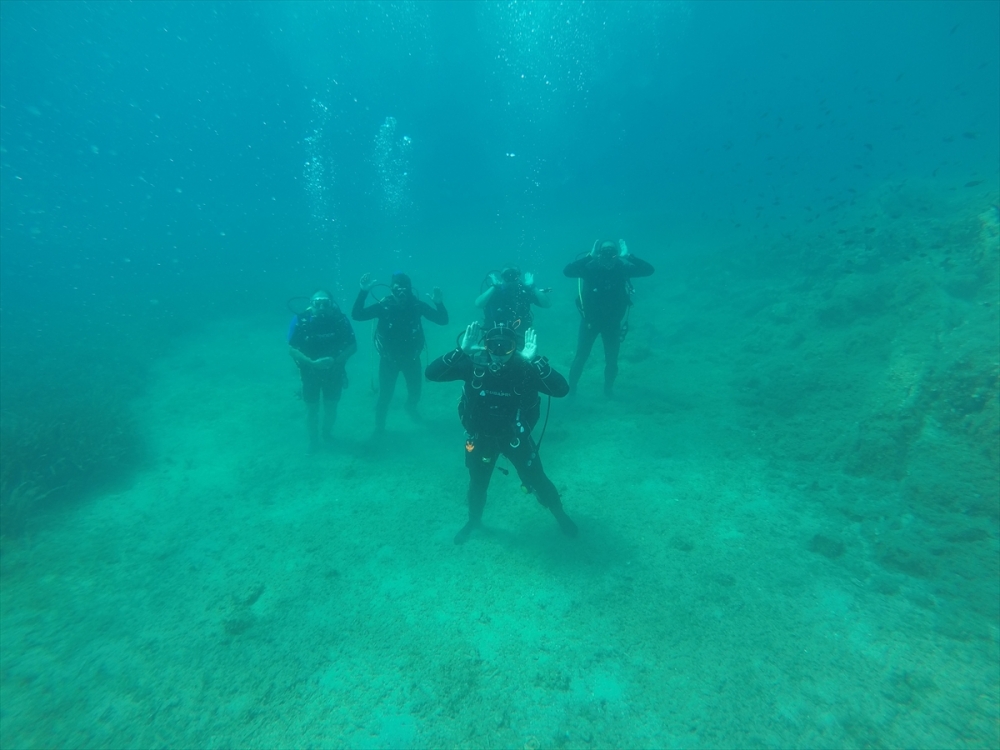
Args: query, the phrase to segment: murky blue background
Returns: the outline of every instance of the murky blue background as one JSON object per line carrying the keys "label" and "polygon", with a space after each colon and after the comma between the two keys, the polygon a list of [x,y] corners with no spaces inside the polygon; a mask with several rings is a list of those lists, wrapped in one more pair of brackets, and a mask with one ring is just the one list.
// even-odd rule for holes
{"label": "murky blue background", "polygon": [[[998,151],[997,5],[993,3],[64,3],[9,3],[3,5],[2,277],[5,313],[51,304],[107,319],[151,298],[169,302],[175,316],[225,303],[262,305],[276,282],[328,274],[338,252],[352,278],[357,253],[389,254],[456,235],[488,237],[514,254],[529,254],[574,227],[586,238],[600,230],[642,232],[679,251],[694,238],[737,230],[751,241],[842,206],[874,182],[932,176],[951,186],[996,177]],[[396,119],[389,141],[410,140],[398,159],[382,166],[399,173],[395,211],[387,210],[376,142],[388,116]],[[411,264],[463,262],[446,255],[429,258],[422,246]],[[566,236],[567,257],[581,249]]]}

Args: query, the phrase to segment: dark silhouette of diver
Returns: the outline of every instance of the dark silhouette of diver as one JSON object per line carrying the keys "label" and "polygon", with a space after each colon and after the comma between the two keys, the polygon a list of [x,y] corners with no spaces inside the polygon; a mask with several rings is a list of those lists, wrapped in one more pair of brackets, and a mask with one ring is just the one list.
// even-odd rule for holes
{"label": "dark silhouette of diver", "polygon": [[582,317],[579,330],[576,354],[570,368],[569,385],[574,392],[597,336],[602,336],[605,354],[605,395],[610,397],[618,371],[618,357],[621,344],[627,331],[627,313],[631,305],[631,278],[649,276],[654,273],[653,266],[630,253],[624,241],[597,240],[589,254],[567,265],[564,270],[564,276],[580,279],[577,305]]}
{"label": "dark silhouette of diver", "polygon": [[533,326],[532,304],[545,309],[552,305],[547,293],[552,290],[538,288],[533,272],[522,273],[518,267],[507,266],[500,273],[492,271],[484,281],[489,281],[489,286],[475,299],[475,305],[484,310],[484,326],[488,330],[500,325],[508,326],[518,337],[519,349],[524,346],[524,332]]}
{"label": "dark silhouette of diver", "polygon": [[466,431],[465,460],[470,476],[468,492],[468,521],[454,538],[456,544],[464,543],[474,529],[480,526],[490,480],[499,455],[505,455],[515,468],[525,492],[533,492],[540,504],[549,509],[566,536],[575,537],[578,532],[577,526],[564,511],[558,491],[543,469],[531,431],[539,417],[539,392],[561,398],[569,392],[567,381],[552,368],[544,357],[536,356],[537,339],[533,329],[526,330],[524,349],[517,353],[517,335],[506,326],[499,326],[483,334],[477,321],[468,326],[458,348],[431,362],[426,370],[427,379],[437,382],[464,381],[459,413]]}
{"label": "dark silhouette of diver", "polygon": [[380,356],[379,371],[379,395],[376,407],[376,435],[384,431],[387,414],[399,374],[403,374],[408,389],[407,410],[413,418],[417,418],[416,406],[420,398],[422,382],[420,357],[425,341],[421,318],[425,318],[439,325],[448,324],[448,314],[444,306],[441,290],[435,286],[433,293],[434,308],[414,296],[410,279],[405,273],[397,272],[392,275],[391,294],[373,305],[364,307],[369,291],[376,285],[369,274],[364,274],[360,281],[360,291],[352,310],[353,320],[360,321],[376,319],[375,344]]}

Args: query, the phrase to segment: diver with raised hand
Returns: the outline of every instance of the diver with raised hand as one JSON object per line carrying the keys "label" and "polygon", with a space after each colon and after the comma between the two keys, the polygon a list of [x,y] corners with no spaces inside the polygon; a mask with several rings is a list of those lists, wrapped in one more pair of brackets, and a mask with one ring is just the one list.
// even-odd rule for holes
{"label": "diver with raised hand", "polygon": [[545,309],[552,305],[548,295],[549,290],[540,288],[536,285],[533,272],[522,273],[518,267],[508,266],[499,272],[491,271],[486,280],[490,284],[475,300],[476,306],[484,310],[484,324],[487,330],[501,324],[510,328],[518,338],[520,348],[524,347],[524,332],[533,326],[532,304]]}
{"label": "diver with raised hand", "polygon": [[415,408],[420,398],[422,382],[420,357],[425,341],[421,317],[439,325],[446,325],[449,320],[440,288],[434,287],[431,297],[434,308],[414,295],[411,280],[405,273],[396,272],[391,277],[390,294],[365,308],[366,298],[376,283],[368,272],[360,278],[360,290],[352,310],[352,316],[355,321],[378,320],[374,336],[376,348],[380,355],[379,372],[379,394],[376,406],[376,435],[383,433],[389,407],[400,371],[406,380],[408,395],[406,409],[414,419],[420,418]]}
{"label": "diver with raised hand", "polygon": [[[311,450],[317,450],[321,437],[325,442],[330,440],[342,390],[347,384],[345,364],[357,351],[356,338],[350,322],[334,301],[328,290],[318,290],[311,296],[309,305],[304,312],[297,314],[292,322],[288,337],[289,353],[299,368],[302,384],[302,398],[306,405],[308,435]],[[320,428],[320,400],[322,394],[323,420]]]}
{"label": "diver with raised hand", "polygon": [[470,476],[468,492],[468,521],[454,537],[455,544],[465,543],[472,531],[480,526],[490,480],[499,455],[505,455],[515,468],[524,491],[534,493],[539,503],[550,510],[565,535],[575,537],[578,532],[577,526],[565,512],[557,489],[544,472],[531,431],[539,413],[539,392],[561,398],[569,392],[567,381],[551,367],[547,359],[537,355],[537,338],[533,329],[525,330],[523,350],[517,351],[517,337],[509,327],[500,325],[483,333],[481,324],[474,322],[467,327],[457,348],[430,363],[426,370],[427,379],[437,382],[463,381],[463,391],[458,413],[466,431],[465,460]]}
{"label": "diver with raised hand", "polygon": [[618,357],[620,348],[628,329],[627,314],[632,304],[631,298],[632,290],[630,278],[649,276],[655,272],[653,266],[630,253],[624,240],[597,240],[589,254],[567,265],[564,270],[564,276],[580,279],[577,305],[582,317],[579,330],[576,354],[570,368],[569,379],[570,390],[574,392],[597,336],[602,336],[605,354],[605,373],[604,394],[610,398],[618,370]]}

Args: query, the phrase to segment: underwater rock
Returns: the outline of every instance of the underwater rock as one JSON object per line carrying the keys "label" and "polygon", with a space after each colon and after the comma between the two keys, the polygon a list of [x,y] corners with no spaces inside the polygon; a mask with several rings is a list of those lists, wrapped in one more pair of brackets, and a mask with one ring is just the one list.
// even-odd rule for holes
{"label": "underwater rock", "polygon": [[685,552],[689,552],[694,549],[694,545],[689,539],[674,535],[669,541],[669,546],[674,549]]}
{"label": "underwater rock", "polygon": [[225,633],[232,636],[241,634],[247,631],[254,624],[256,617],[248,610],[245,609],[231,612],[228,616],[223,619],[223,626]]}
{"label": "underwater rock", "polygon": [[264,583],[256,583],[249,586],[244,590],[234,595],[234,599],[237,604],[241,606],[248,607],[252,606],[261,596],[265,589]]}
{"label": "underwater rock", "polygon": [[935,567],[931,558],[920,549],[913,546],[908,546],[904,539],[885,543],[878,551],[878,560],[882,566],[916,578],[930,578],[935,572]]}
{"label": "underwater rock", "polygon": [[223,628],[226,634],[232,636],[243,634],[253,626],[257,619],[251,608],[265,591],[264,583],[256,582],[236,591],[232,596],[232,603],[222,620]]}
{"label": "underwater rock", "polygon": [[830,559],[834,559],[839,557],[845,552],[845,545],[838,540],[832,539],[821,534],[816,534],[810,541],[808,547],[810,551],[820,554]]}

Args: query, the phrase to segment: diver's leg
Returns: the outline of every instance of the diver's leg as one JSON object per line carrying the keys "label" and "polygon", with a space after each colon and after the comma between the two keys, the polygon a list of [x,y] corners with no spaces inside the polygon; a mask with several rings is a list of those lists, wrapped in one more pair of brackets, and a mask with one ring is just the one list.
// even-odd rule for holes
{"label": "diver's leg", "polygon": [[394,360],[382,355],[379,366],[379,395],[376,407],[376,433],[382,433],[385,428],[386,417],[391,402],[399,372],[399,368]]}
{"label": "diver's leg", "polygon": [[323,384],[323,411],[320,437],[328,443],[332,437],[332,429],[336,420],[337,410],[342,391],[343,377],[341,370],[326,374]]}
{"label": "diver's leg", "polygon": [[417,420],[419,416],[416,409],[418,403],[420,399],[423,379],[423,373],[419,354],[417,357],[405,363],[402,367],[402,371],[407,387],[408,396],[406,404],[406,408],[411,417]]}
{"label": "diver's leg", "polygon": [[306,407],[307,429],[310,450],[317,450],[319,443],[320,380],[314,372],[303,369],[300,371],[302,384],[302,397]]}
{"label": "diver's leg", "polygon": [[578,534],[578,529],[575,523],[565,512],[557,489],[545,473],[533,440],[529,437],[522,439],[518,447],[508,447],[503,451],[515,468],[525,491],[534,493],[539,503],[550,510],[565,535],[574,539]]}
{"label": "diver's leg", "polygon": [[332,429],[336,419],[338,403],[338,399],[325,399],[323,405],[323,414],[321,430],[321,437],[323,441],[328,442],[332,440]]}
{"label": "diver's leg", "polygon": [[320,444],[319,429],[320,405],[317,401],[312,403],[306,403],[307,415],[307,428],[309,440],[309,449],[316,452]]}
{"label": "diver's leg", "polygon": [[614,383],[618,373],[618,359],[621,343],[621,334],[620,327],[617,325],[613,327],[609,326],[602,331],[602,336],[605,355],[605,375],[604,392],[607,397],[611,397]]}
{"label": "diver's leg", "polygon": [[495,466],[497,454],[492,445],[480,443],[471,451],[466,450],[466,464],[469,470],[470,480],[467,494],[468,504],[468,521],[454,537],[455,544],[462,544],[468,539],[472,531],[479,527],[486,501],[488,486]]}
{"label": "diver's leg", "polygon": [[575,391],[578,382],[580,378],[585,364],[598,334],[598,330],[590,325],[585,319],[581,319],[576,353],[570,368],[569,377],[569,385],[571,391]]}

